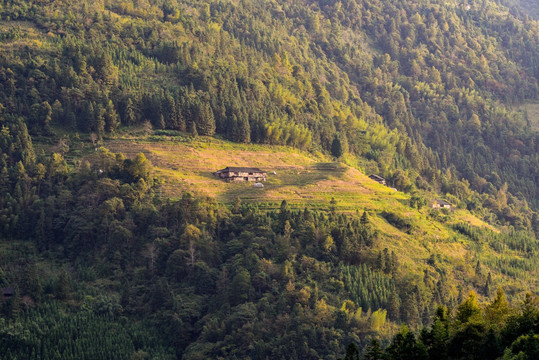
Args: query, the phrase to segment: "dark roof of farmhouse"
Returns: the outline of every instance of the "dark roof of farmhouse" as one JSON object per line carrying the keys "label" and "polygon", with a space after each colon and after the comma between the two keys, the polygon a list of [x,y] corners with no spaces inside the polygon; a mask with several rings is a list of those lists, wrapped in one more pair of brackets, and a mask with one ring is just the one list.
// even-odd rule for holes
{"label": "dark roof of farmhouse", "polygon": [[438,199],[437,198],[436,203],[437,203],[441,205],[452,205],[452,204],[444,200]]}
{"label": "dark roof of farmhouse", "polygon": [[220,172],[252,172],[262,173],[266,172],[258,168],[246,167],[226,167],[225,169],[219,170],[217,171]]}

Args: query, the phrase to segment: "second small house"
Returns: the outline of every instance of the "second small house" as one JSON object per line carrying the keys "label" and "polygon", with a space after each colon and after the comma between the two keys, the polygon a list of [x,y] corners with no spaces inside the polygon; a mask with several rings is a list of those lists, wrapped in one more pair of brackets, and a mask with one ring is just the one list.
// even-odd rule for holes
{"label": "second small house", "polygon": [[444,200],[436,199],[432,205],[433,210],[434,209],[450,209],[452,208],[452,204]]}
{"label": "second small house", "polygon": [[267,180],[267,173],[259,168],[241,167],[226,167],[226,168],[216,171],[214,175],[229,182],[242,181],[250,181],[259,182]]}
{"label": "second small house", "polygon": [[369,178],[385,186],[387,186],[386,181],[384,178],[378,175],[373,174],[369,176]]}

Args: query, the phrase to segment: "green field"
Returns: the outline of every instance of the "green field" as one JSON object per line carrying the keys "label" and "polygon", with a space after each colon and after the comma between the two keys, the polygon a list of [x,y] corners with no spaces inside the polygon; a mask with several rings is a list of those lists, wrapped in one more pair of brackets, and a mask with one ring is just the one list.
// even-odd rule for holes
{"label": "green field", "polygon": [[[379,184],[359,170],[320,154],[313,154],[288,147],[250,144],[239,144],[213,138],[200,137],[196,139],[181,137],[148,136],[144,139],[125,136],[121,138],[107,140],[104,145],[114,152],[120,152],[131,158],[141,151],[152,162],[156,176],[162,181],[161,190],[163,197],[179,198],[184,191],[212,197],[223,203],[232,203],[238,197],[243,201],[258,203],[261,208],[278,208],[283,198],[294,208],[311,207],[329,210],[331,198],[336,200],[335,208],[339,211],[369,211],[378,212],[387,211],[396,212],[408,217],[424,217],[427,212],[426,207],[420,211],[408,207],[410,195]],[[259,167],[268,173],[268,181],[264,183],[264,188],[254,188],[252,183],[229,183],[214,176],[212,173],[227,166]],[[465,211],[457,210],[451,213],[451,219],[469,223],[476,226],[488,226]]]}
{"label": "green field", "polygon": [[[223,203],[231,203],[238,197],[244,202],[257,203],[262,209],[277,209],[284,198],[292,208],[300,209],[305,208],[329,210],[332,197],[336,200],[335,210],[344,212],[367,211],[371,214],[371,220],[380,233],[378,245],[400,253],[402,264],[413,271],[420,267],[418,263],[432,254],[442,254],[453,262],[460,263],[469,250],[469,244],[461,239],[449,225],[459,223],[467,223],[474,226],[485,227],[496,230],[465,210],[457,209],[449,213],[433,211],[427,206],[419,210],[408,207],[410,195],[378,184],[359,170],[321,155],[313,154],[286,147],[276,146],[237,144],[213,138],[200,137],[194,140],[184,137],[149,136],[143,139],[126,136],[106,141],[104,145],[112,151],[124,153],[129,158],[142,151],[152,162],[156,176],[162,180],[161,192],[163,197],[179,198],[184,191],[212,197]],[[252,183],[228,183],[213,176],[213,172],[227,166],[247,166],[258,167],[268,172],[268,180],[262,189],[253,188]],[[393,213],[411,222],[412,231],[402,231],[388,222],[380,214],[385,211]]]}
{"label": "green field", "polygon": [[526,112],[527,114],[527,118],[531,127],[533,131],[539,131],[539,102],[530,102],[532,103],[527,103],[521,106],[521,110]]}
{"label": "green field", "polygon": [[[116,152],[121,152],[130,158],[139,152],[145,153],[155,167],[156,174],[164,180],[163,188],[167,195],[174,198],[187,190],[197,193],[214,197],[223,202],[232,202],[238,197],[244,200],[266,204],[279,203],[283,199],[296,206],[328,206],[331,199],[335,198],[339,210],[372,209],[380,209],[402,207],[407,201],[408,196],[372,181],[364,174],[357,170],[323,156],[318,156],[287,147],[237,144],[210,138],[203,138],[193,141],[186,140],[178,141],[169,138],[161,141],[126,139],[119,139],[108,141],[105,146]],[[268,172],[268,180],[262,189],[254,188],[251,183],[228,183],[213,176],[213,172],[227,166],[237,166],[258,167]],[[383,201],[387,205],[381,207]]]}

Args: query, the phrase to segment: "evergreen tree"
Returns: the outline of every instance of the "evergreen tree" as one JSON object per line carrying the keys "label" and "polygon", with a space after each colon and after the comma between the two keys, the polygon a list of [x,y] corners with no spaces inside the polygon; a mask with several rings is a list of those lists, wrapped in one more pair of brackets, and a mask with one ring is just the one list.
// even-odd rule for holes
{"label": "evergreen tree", "polygon": [[366,211],[363,211],[363,213],[361,217],[360,222],[362,226],[368,226],[369,224],[369,220],[368,215]]}
{"label": "evergreen tree", "polygon": [[481,314],[481,309],[479,305],[476,293],[472,291],[469,295],[467,299],[457,307],[456,319],[459,323],[464,324],[470,321],[478,318]]}
{"label": "evergreen tree", "polygon": [[365,354],[363,358],[365,360],[384,360],[383,351],[381,348],[379,341],[375,339],[372,339],[366,349]]}
{"label": "evergreen tree", "polygon": [[446,310],[443,306],[439,306],[436,311],[434,321],[429,332],[426,331],[422,332],[421,338],[424,344],[427,346],[429,355],[431,359],[437,359],[444,360],[448,358],[448,351],[447,347],[449,338],[449,323]]}
{"label": "evergreen tree", "polygon": [[64,115],[64,110],[61,102],[57,99],[53,102],[52,109],[52,120],[55,124],[60,125],[62,124],[62,119]]}
{"label": "evergreen tree", "polygon": [[212,136],[215,132],[216,127],[213,112],[208,101],[203,103],[198,103],[197,106],[198,109],[196,110],[197,116],[196,126],[199,131],[199,134],[205,136]]}
{"label": "evergreen tree", "polygon": [[22,304],[21,303],[21,297],[20,292],[18,288],[16,288],[14,294],[6,301],[2,304],[3,310],[5,310],[3,312],[7,318],[17,318],[20,314],[22,309],[21,308]]}
{"label": "evergreen tree", "polygon": [[244,302],[248,301],[251,297],[253,290],[251,284],[251,277],[248,271],[244,268],[240,268],[237,273],[232,280],[230,287],[230,294],[229,296],[231,305],[237,305]]}
{"label": "evergreen tree", "polygon": [[337,137],[335,137],[332,142],[331,147],[331,152],[332,156],[336,158],[340,158],[343,154],[343,149],[341,140]]}
{"label": "evergreen tree", "polygon": [[120,123],[119,118],[119,117],[116,111],[113,103],[110,99],[105,109],[104,117],[105,125],[105,130],[109,133],[113,134],[118,128]]}
{"label": "evergreen tree", "polygon": [[47,101],[45,101],[41,103],[40,112],[40,124],[43,131],[46,134],[50,133],[51,129],[50,128],[50,123],[51,125],[53,111],[51,106],[50,105]]}
{"label": "evergreen tree", "polygon": [[92,101],[86,101],[81,116],[77,117],[78,127],[81,131],[86,132],[95,131],[96,127],[96,121],[94,105]]}
{"label": "evergreen tree", "polygon": [[64,267],[61,271],[57,281],[55,293],[57,298],[61,300],[65,300],[69,298],[70,294],[70,288],[68,276],[66,271]]}
{"label": "evergreen tree", "polygon": [[245,116],[240,116],[238,120],[237,121],[238,131],[237,129],[238,136],[236,141],[244,143],[249,143],[250,141],[250,125],[247,117]]}
{"label": "evergreen tree", "polygon": [[95,131],[101,140],[105,132],[106,121],[105,118],[105,112],[106,110],[102,108],[102,106],[98,104],[96,107],[95,114]]}
{"label": "evergreen tree", "polygon": [[159,116],[159,120],[157,128],[160,129],[165,129],[166,127],[165,119],[164,118],[163,114],[160,114]]}
{"label": "evergreen tree", "polygon": [[429,358],[427,351],[425,347],[421,341],[417,342],[414,334],[404,325],[399,332],[394,338],[390,346],[386,350],[386,355],[389,359],[396,360],[415,359],[419,360],[423,359],[427,360]]}
{"label": "evergreen tree", "polygon": [[135,108],[133,102],[131,98],[128,98],[128,99],[125,106],[124,115],[124,123],[129,126],[134,125],[136,122],[136,117]]}
{"label": "evergreen tree", "polygon": [[188,132],[191,136],[196,137],[198,136],[197,126],[195,122],[190,120],[188,128]]}
{"label": "evergreen tree", "polygon": [[170,129],[180,130],[179,119],[180,114],[174,97],[170,94],[166,94],[164,98],[162,107],[164,115],[166,127]]}
{"label": "evergreen tree", "polygon": [[486,280],[485,283],[483,291],[485,296],[489,296],[491,291],[492,281],[492,277],[490,272],[489,272]]}
{"label": "evergreen tree", "polygon": [[501,287],[498,287],[496,295],[494,299],[491,303],[486,306],[485,311],[485,316],[489,324],[496,327],[497,329],[501,328],[505,325],[505,321],[510,314],[509,304],[505,298],[505,294]]}
{"label": "evergreen tree", "polygon": [[345,356],[343,360],[360,360],[360,354],[359,350],[355,344],[354,343],[350,343],[347,348]]}

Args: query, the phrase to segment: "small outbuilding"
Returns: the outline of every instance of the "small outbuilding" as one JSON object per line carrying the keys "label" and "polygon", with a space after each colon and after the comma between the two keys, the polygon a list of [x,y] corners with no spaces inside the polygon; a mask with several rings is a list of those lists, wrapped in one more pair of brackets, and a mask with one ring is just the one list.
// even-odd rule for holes
{"label": "small outbuilding", "polygon": [[373,174],[369,176],[369,178],[385,186],[387,186],[386,181],[384,178],[378,175],[374,174]]}
{"label": "small outbuilding", "polygon": [[433,202],[432,207],[434,209],[450,209],[452,208],[452,204],[444,200],[443,200],[438,199]]}

